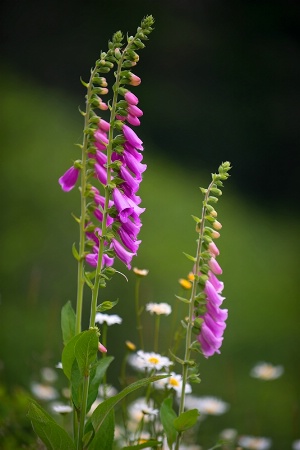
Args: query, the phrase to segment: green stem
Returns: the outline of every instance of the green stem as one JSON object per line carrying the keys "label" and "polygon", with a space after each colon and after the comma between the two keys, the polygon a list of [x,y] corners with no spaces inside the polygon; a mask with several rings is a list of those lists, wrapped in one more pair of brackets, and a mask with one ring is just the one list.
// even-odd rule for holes
{"label": "green stem", "polygon": [[160,323],[160,315],[156,315],[155,319],[155,323],[154,340],[154,352],[157,352],[158,350],[159,333]]}
{"label": "green stem", "polygon": [[[203,241],[205,223],[206,207],[211,188],[214,182],[214,178],[208,187],[203,203],[200,228],[197,242],[196,261],[194,267],[194,272],[195,277],[193,281],[192,290],[190,299],[189,304],[189,310],[187,327],[186,331],[185,350],[184,361],[182,375],[182,387],[179,411],[178,413],[179,415],[184,412],[185,402],[185,392],[186,386],[188,379],[188,371],[189,363],[191,355],[192,331],[193,325],[193,317],[195,306],[195,298],[197,294],[197,279],[198,271],[201,270],[200,264],[201,258],[201,252]],[[182,433],[178,433],[177,437],[176,442],[175,450],[179,450],[180,440],[181,442]]]}
{"label": "green stem", "polygon": [[85,282],[84,277],[84,262],[85,240],[86,212],[86,194],[87,172],[87,152],[89,139],[87,131],[89,124],[89,120],[91,108],[89,99],[90,100],[92,93],[92,79],[96,72],[96,66],[91,75],[87,90],[85,119],[84,124],[84,134],[82,148],[82,158],[81,181],[81,213],[79,225],[80,234],[79,241],[79,259],[78,264],[77,287],[76,321],[76,334],[80,334],[81,330],[83,297],[84,286]]}
{"label": "green stem", "polygon": [[95,327],[95,318],[97,310],[97,305],[99,289],[101,278],[102,260],[104,252],[104,242],[107,231],[107,220],[109,201],[110,197],[111,171],[110,165],[111,165],[112,148],[113,134],[113,123],[115,119],[116,111],[116,107],[118,96],[118,90],[120,83],[120,75],[125,54],[125,50],[122,56],[118,63],[118,66],[116,76],[116,81],[113,88],[114,92],[111,110],[110,119],[110,126],[108,139],[109,141],[107,147],[107,184],[104,189],[105,189],[105,202],[103,210],[102,233],[99,237],[99,246],[98,261],[94,283],[94,286],[92,290],[91,313],[90,316],[90,327]]}
{"label": "green stem", "polygon": [[86,413],[87,402],[89,385],[89,372],[88,374],[84,376],[83,384],[82,403],[82,407],[80,412],[80,416],[78,433],[77,450],[82,450],[83,448],[83,442],[82,442],[84,430],[85,421]]}
{"label": "green stem", "polygon": [[140,349],[144,350],[143,331],[143,329],[141,319],[141,312],[139,302],[139,291],[140,283],[140,279],[139,276],[136,280],[135,291],[135,309],[137,325],[137,329],[139,338]]}

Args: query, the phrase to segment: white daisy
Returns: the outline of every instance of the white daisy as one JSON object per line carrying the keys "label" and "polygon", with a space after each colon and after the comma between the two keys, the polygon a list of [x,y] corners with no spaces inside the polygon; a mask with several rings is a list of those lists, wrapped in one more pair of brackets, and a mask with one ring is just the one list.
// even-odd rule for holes
{"label": "white daisy", "polygon": [[53,404],[52,407],[53,411],[59,414],[63,414],[61,415],[67,414],[71,412],[72,412],[72,407],[69,405],[57,403],[58,404]]}
{"label": "white daisy", "polygon": [[138,423],[139,423],[143,418],[145,422],[148,422],[158,415],[158,409],[154,409],[153,407],[153,403],[151,401],[148,405],[144,398],[138,398],[138,399],[131,403],[128,408],[128,411],[130,419]]}
{"label": "white daisy", "polygon": [[254,366],[249,374],[253,377],[258,378],[265,380],[270,380],[279,378],[283,373],[284,369],[282,365],[274,366],[269,363],[261,362]]}
{"label": "white daisy", "polygon": [[294,441],[293,441],[292,445],[292,449],[295,450],[300,450],[300,440],[296,440]]}
{"label": "white daisy", "polygon": [[153,314],[160,315],[169,315],[172,311],[172,309],[170,305],[166,303],[150,303],[146,304],[146,311],[149,311],[153,316]]}
{"label": "white daisy", "polygon": [[146,352],[139,350],[134,357],[129,360],[132,365],[140,370],[142,369],[159,370],[166,368],[174,363],[168,358],[156,353],[152,352]]}
{"label": "white daisy", "polygon": [[[169,377],[164,378],[155,382],[154,381],[154,386],[158,389],[163,389],[165,388],[170,389],[174,389],[179,396],[181,395],[182,389],[182,376],[173,372],[171,372],[169,376]],[[185,387],[185,393],[189,395],[192,391],[191,385],[187,383]]]}
{"label": "white daisy", "polygon": [[139,276],[143,277],[148,275],[149,271],[150,270],[144,269],[139,269],[135,267],[134,266],[133,271],[134,273]]}
{"label": "white daisy", "polygon": [[58,392],[54,387],[44,384],[33,382],[31,385],[31,390],[32,392],[38,399],[48,401],[56,399],[58,396]]}
{"label": "white daisy", "polygon": [[115,314],[110,314],[112,315],[101,313],[97,313],[95,318],[95,322],[102,324],[105,322],[108,326],[116,324],[121,324],[122,322],[122,318],[119,316]]}
{"label": "white daisy", "polygon": [[41,369],[41,373],[43,380],[49,383],[52,383],[56,381],[58,377],[58,376],[55,370],[49,367],[45,367]]}
{"label": "white daisy", "polygon": [[213,397],[197,397],[190,395],[188,395],[185,400],[185,404],[187,409],[194,409],[194,408],[198,409],[201,414],[208,415],[220,415],[226,412],[229,408],[229,404],[217,398]]}
{"label": "white daisy", "polygon": [[251,450],[268,450],[271,446],[271,439],[264,437],[245,436],[241,436],[238,441],[238,445],[239,445],[243,448]]}
{"label": "white daisy", "polygon": [[238,433],[236,429],[230,428],[226,428],[228,429],[224,429],[220,434],[220,438],[225,440],[228,441],[234,441],[236,438]]}

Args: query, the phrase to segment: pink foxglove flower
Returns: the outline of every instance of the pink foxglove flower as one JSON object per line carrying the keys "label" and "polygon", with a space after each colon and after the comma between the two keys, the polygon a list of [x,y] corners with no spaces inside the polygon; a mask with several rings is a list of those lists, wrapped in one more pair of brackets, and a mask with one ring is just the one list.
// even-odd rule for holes
{"label": "pink foxglove flower", "polygon": [[73,166],[67,170],[64,175],[62,175],[59,179],[59,183],[64,191],[67,192],[73,189],[75,186],[79,176],[80,169],[77,168]]}
{"label": "pink foxglove flower", "polygon": [[210,244],[209,249],[213,256],[209,260],[208,264],[211,270],[208,274],[208,279],[205,284],[204,292],[206,295],[206,312],[201,317],[203,321],[200,332],[197,338],[203,353],[206,358],[211,356],[215,353],[220,353],[220,349],[223,339],[223,333],[226,327],[226,321],[228,314],[228,310],[220,308],[225,298],[221,294],[224,284],[216,278],[216,274],[221,274],[222,270],[215,258],[220,252],[215,244]]}

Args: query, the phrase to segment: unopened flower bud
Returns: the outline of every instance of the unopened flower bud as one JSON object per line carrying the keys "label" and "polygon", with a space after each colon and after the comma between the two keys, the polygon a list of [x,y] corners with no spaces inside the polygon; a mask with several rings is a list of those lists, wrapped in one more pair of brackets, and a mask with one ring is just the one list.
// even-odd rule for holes
{"label": "unopened flower bud", "polygon": [[181,286],[185,289],[187,290],[191,289],[192,285],[192,283],[188,280],[182,278],[181,277],[178,281]]}
{"label": "unopened flower bud", "polygon": [[133,351],[137,350],[136,349],[136,345],[130,341],[128,339],[125,343],[126,346],[128,350]]}
{"label": "unopened flower bud", "polygon": [[212,225],[215,230],[220,230],[222,227],[222,225],[219,221],[215,220]]}
{"label": "unopened flower bud", "polygon": [[216,239],[220,237],[220,233],[217,231],[212,231],[211,236],[213,239]]}
{"label": "unopened flower bud", "polygon": [[106,347],[102,344],[99,342],[98,345],[98,351],[102,353],[106,353],[107,351]]}
{"label": "unopened flower bud", "polygon": [[131,73],[130,76],[130,80],[129,84],[133,86],[138,86],[141,82],[141,78],[136,75]]}

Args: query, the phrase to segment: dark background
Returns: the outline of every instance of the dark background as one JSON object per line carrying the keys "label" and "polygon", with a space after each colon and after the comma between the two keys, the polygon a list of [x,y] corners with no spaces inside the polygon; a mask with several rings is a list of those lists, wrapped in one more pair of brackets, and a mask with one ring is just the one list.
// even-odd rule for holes
{"label": "dark background", "polygon": [[2,1],[2,63],[25,78],[52,87],[58,87],[76,95],[83,91],[78,81],[79,75],[87,79],[89,70],[99,53],[99,48],[112,33],[112,27],[133,33],[142,16],[152,14],[156,19],[155,30],[143,61],[137,71],[142,78],[147,77],[147,86],[141,94],[142,100],[154,98],[144,122],[144,134],[150,134],[154,142],[158,142],[164,153],[190,170],[197,170],[198,164],[208,168],[219,163],[220,157],[234,162],[235,168],[234,180],[239,189],[267,204],[278,202],[291,205],[291,198],[297,190],[299,139],[299,81],[300,69],[299,46],[299,3],[295,1],[227,1],[213,0],[115,1],[30,1],[22,2]]}
{"label": "dark background", "polygon": [[[144,113],[138,133],[145,145],[144,161],[148,166],[141,188],[142,206],[146,207],[141,234],[142,244],[133,265],[151,270],[142,285],[142,302],[166,302],[174,305],[174,294],[182,295],[177,281],[192,269],[181,252],[194,253],[195,237],[191,214],[198,215],[201,204],[198,187],[207,185],[210,173],[216,170],[221,161],[230,160],[233,167],[218,208],[219,218],[223,225],[219,246],[226,300],[223,305],[230,311],[221,355],[200,362],[201,384],[195,387],[195,394],[217,396],[230,404],[230,410],[221,417],[210,417],[200,424],[199,441],[205,449],[213,446],[223,428],[236,428],[238,433],[272,437],[272,450],[289,449],[293,440],[300,439],[299,278],[299,208],[298,192],[299,150],[299,2],[275,1],[138,1],[128,2],[4,1],[1,6],[0,119],[1,154],[0,173],[1,208],[0,235],[0,414],[10,426],[8,433],[0,427],[0,447],[14,449],[26,441],[23,433],[15,447],[2,445],[2,436],[19,436],[21,429],[30,430],[24,407],[18,417],[19,388],[29,391],[32,380],[40,381],[40,368],[46,366],[54,367],[61,356],[60,309],[69,298],[75,307],[76,289],[76,264],[71,253],[72,243],[78,240],[77,228],[70,213],[79,214],[78,190],[64,194],[56,181],[80,154],[74,144],[82,140],[82,118],[76,109],[84,107],[85,90],[80,82],[80,76],[87,81],[90,69],[114,32],[120,29],[133,35],[142,17],[151,13],[156,19],[155,28],[134,72],[142,78],[142,84],[135,90]],[[130,282],[116,276],[100,299],[120,300],[113,312],[123,317],[123,326],[116,325],[109,330],[109,353],[117,356],[109,377],[116,382],[125,339],[137,341],[133,305],[134,275],[118,263],[117,269],[125,272]],[[250,370],[259,360],[283,365],[285,370],[281,379],[266,382],[250,378]],[[168,345],[169,318],[163,318],[159,350],[165,352]],[[154,322],[144,313],[143,319],[150,352]],[[87,324],[90,300],[88,291],[85,297],[85,319]]]}

